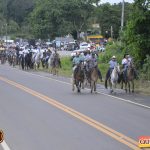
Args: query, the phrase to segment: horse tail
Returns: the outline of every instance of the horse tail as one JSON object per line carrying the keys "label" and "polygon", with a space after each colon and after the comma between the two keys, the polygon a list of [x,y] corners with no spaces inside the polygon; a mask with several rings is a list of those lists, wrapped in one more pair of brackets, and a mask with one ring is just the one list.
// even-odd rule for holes
{"label": "horse tail", "polygon": [[123,73],[119,74],[118,75],[118,83],[120,84],[122,80],[123,76]]}

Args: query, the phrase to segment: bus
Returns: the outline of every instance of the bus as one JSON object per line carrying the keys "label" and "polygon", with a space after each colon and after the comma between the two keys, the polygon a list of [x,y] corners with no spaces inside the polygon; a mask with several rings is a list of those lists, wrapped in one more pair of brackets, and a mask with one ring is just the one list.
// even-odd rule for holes
{"label": "bus", "polygon": [[98,44],[103,45],[104,41],[104,37],[101,35],[89,35],[88,37],[87,35],[87,40],[88,40],[96,44]]}

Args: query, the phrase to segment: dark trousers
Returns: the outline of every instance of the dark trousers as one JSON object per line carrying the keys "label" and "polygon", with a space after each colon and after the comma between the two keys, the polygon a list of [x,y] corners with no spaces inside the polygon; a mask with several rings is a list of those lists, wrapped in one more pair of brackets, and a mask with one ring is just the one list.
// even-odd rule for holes
{"label": "dark trousers", "polygon": [[113,69],[111,68],[109,68],[106,74],[106,79],[104,80],[108,80],[110,77],[110,75]]}
{"label": "dark trousers", "polygon": [[98,75],[100,80],[102,80],[102,75],[99,69],[98,70]]}

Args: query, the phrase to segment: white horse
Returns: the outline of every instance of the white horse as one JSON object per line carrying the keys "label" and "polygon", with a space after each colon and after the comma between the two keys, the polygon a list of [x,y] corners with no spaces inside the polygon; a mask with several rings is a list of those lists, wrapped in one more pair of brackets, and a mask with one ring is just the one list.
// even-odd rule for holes
{"label": "white horse", "polygon": [[34,69],[37,70],[39,68],[41,60],[42,53],[41,52],[37,52],[36,54],[35,52],[32,58],[34,66]]}
{"label": "white horse", "polygon": [[110,87],[110,91],[111,93],[115,91],[113,90],[116,89],[116,85],[117,85],[120,71],[119,63],[117,66],[115,66],[110,76],[109,83]]}

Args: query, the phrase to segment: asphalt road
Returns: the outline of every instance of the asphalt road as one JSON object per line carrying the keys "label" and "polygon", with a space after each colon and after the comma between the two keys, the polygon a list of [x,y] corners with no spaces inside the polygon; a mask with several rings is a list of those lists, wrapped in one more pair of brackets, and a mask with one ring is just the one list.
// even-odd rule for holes
{"label": "asphalt road", "polygon": [[[0,65],[0,128],[5,132],[5,141],[11,150],[123,150],[138,149],[138,137],[144,135],[150,135],[150,109],[149,104],[150,96],[142,96],[137,94],[131,95],[126,95],[119,90],[117,95],[109,95],[108,91],[104,90],[102,86],[98,84],[98,94],[91,94],[88,89],[83,89],[81,95],[71,91],[70,79],[60,77],[56,77],[46,73],[30,71],[28,72],[23,71],[16,68],[9,67],[8,65]],[[135,99],[142,99],[142,101],[135,101]],[[0,146],[0,150],[5,148]]]}

